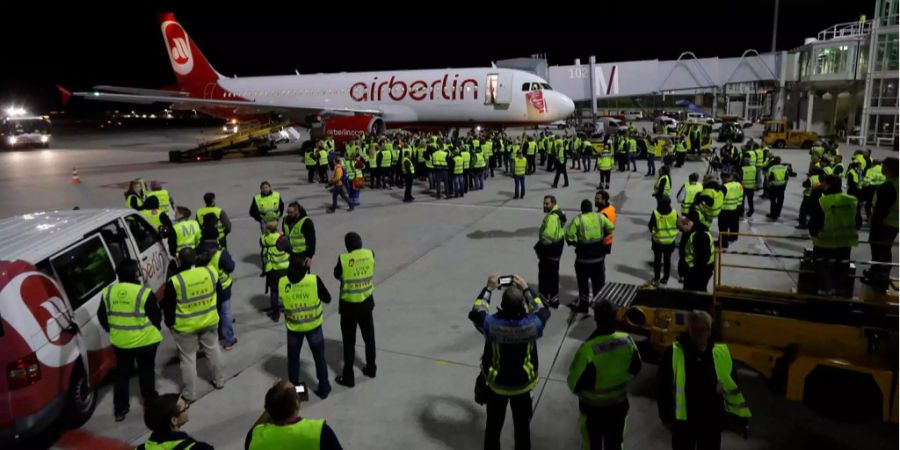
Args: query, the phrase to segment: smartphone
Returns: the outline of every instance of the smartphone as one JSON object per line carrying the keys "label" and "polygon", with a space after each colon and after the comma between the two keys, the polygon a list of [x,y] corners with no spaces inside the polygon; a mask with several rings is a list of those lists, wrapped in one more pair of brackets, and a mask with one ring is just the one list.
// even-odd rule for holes
{"label": "smartphone", "polygon": [[513,282],[513,276],[511,275],[508,275],[504,276],[500,276],[498,280],[499,280],[499,284],[501,287],[510,286]]}
{"label": "smartphone", "polygon": [[307,401],[308,401],[309,397],[307,388],[305,384],[306,383],[300,383],[299,385],[295,385],[295,391],[300,400]]}

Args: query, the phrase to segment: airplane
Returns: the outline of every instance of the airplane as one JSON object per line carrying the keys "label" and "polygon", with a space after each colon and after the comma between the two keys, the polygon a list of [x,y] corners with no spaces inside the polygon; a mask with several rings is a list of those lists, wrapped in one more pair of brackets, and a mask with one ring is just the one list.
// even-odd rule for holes
{"label": "airplane", "polygon": [[88,92],[69,92],[60,86],[64,101],[72,96],[93,100],[136,103],[170,103],[173,108],[194,110],[231,121],[268,121],[274,114],[301,126],[323,125],[325,135],[333,137],[336,142],[348,141],[362,134],[381,134],[386,128],[429,129],[448,127],[476,127],[494,128],[543,124],[564,120],[574,112],[574,103],[569,97],[553,89],[544,79],[524,71],[496,67],[319,74],[306,74],[229,78],[216,71],[170,11],[159,15],[161,29],[178,88],[161,90],[101,85]]}

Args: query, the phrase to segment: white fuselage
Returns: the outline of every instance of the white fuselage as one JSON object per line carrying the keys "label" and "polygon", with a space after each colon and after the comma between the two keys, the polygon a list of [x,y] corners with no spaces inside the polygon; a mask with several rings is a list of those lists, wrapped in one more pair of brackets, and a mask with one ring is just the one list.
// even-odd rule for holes
{"label": "white fuselage", "polygon": [[486,123],[521,124],[545,123],[566,119],[574,110],[574,102],[566,96],[549,88],[546,81],[532,74],[518,70],[490,68],[343,73],[232,78],[221,77],[217,82],[227,93],[225,99],[233,97],[262,103],[287,107],[298,105],[335,109],[345,108],[379,110],[387,124],[426,123]]}

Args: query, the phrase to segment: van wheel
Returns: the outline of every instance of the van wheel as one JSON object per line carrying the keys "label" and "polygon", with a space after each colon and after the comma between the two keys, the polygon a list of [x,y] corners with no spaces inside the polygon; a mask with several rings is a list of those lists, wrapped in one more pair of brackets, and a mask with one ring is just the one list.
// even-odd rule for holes
{"label": "van wheel", "polygon": [[804,141],[801,147],[805,149],[811,149],[813,145],[813,142],[808,140],[806,141]]}
{"label": "van wheel", "polygon": [[774,145],[775,147],[780,149],[785,147],[785,141],[781,140],[777,140]]}
{"label": "van wheel", "polygon": [[67,400],[66,409],[63,415],[66,425],[71,428],[76,428],[81,426],[91,417],[96,406],[97,400],[96,391],[89,385],[86,373],[81,364],[76,364],[71,376],[70,387],[67,396]]}

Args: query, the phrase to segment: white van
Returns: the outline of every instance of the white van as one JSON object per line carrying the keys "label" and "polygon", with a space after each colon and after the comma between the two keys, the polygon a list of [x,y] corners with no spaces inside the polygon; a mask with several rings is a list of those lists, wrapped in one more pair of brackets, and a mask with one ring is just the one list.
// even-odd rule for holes
{"label": "white van", "polygon": [[155,228],[136,211],[127,209],[59,211],[27,214],[0,220],[0,367],[7,369],[0,376],[0,443],[38,433],[61,415],[70,426],[78,426],[88,420],[96,404],[95,389],[116,363],[107,332],[101,328],[97,317],[102,289],[117,281],[115,267],[125,259],[137,260],[141,267],[144,283],[162,299],[170,258],[163,239]]}
{"label": "white van", "polygon": [[624,112],[625,118],[629,121],[634,121],[643,120],[643,115],[642,111],[634,110],[636,111],[630,111]]}

